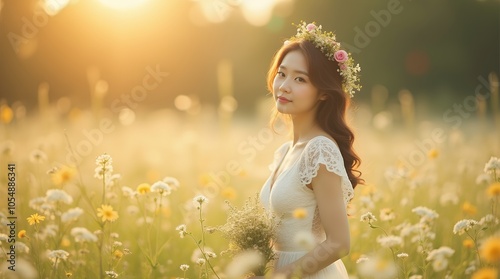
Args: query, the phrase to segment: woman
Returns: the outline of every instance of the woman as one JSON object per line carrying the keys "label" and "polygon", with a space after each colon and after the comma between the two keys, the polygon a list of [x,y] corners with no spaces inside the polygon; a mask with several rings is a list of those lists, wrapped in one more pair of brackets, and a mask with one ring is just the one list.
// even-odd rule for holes
{"label": "woman", "polygon": [[261,189],[260,198],[265,207],[281,218],[275,245],[278,257],[275,264],[274,275],[280,274],[287,278],[348,278],[347,272],[340,258],[348,254],[350,247],[350,237],[346,209],[347,204],[354,195],[354,187],[361,182],[360,172],[355,169],[361,161],[352,148],[354,136],[344,120],[349,99],[360,88],[358,74],[360,69],[335,40],[334,34],[322,31],[320,26],[303,23],[298,26],[298,33],[286,42],[276,54],[268,74],[268,88],[272,92],[276,105],[277,115],[285,116],[291,121],[293,139],[280,147],[275,153],[275,161],[271,166],[272,174]]}

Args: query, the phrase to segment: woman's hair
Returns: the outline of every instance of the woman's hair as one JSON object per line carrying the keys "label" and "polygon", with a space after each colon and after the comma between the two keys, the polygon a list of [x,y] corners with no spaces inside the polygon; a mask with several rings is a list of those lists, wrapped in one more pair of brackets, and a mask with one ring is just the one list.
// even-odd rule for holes
{"label": "woman's hair", "polygon": [[[316,114],[316,121],[324,131],[328,133],[337,143],[343,158],[346,171],[353,188],[358,184],[365,182],[360,178],[361,172],[356,169],[359,165],[361,160],[353,149],[354,135],[346,122],[346,114],[349,103],[349,95],[342,90],[342,78],[338,71],[338,63],[327,59],[325,55],[310,42],[306,40],[299,40],[297,41],[289,42],[280,49],[275,55],[268,73],[267,80],[268,91],[273,92],[273,83],[279,67],[287,53],[292,51],[299,50],[305,57],[308,64],[308,75],[313,85],[318,89],[318,93],[327,96],[325,100],[320,101]],[[278,115],[277,110],[273,118],[273,123]]]}

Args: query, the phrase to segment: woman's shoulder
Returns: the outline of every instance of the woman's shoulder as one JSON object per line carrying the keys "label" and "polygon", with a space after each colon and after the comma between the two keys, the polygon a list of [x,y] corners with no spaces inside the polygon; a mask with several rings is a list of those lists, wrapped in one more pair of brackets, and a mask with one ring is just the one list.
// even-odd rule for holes
{"label": "woman's shoulder", "polygon": [[335,149],[339,149],[337,142],[331,137],[332,136],[320,134],[313,137],[307,142],[306,147],[313,148],[320,146],[327,147]]}

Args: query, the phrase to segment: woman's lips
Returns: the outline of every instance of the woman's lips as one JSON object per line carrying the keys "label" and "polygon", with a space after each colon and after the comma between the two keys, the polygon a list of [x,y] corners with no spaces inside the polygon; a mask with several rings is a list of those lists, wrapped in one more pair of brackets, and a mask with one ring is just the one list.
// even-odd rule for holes
{"label": "woman's lips", "polygon": [[292,101],[284,97],[281,96],[277,98],[278,102],[283,103],[287,103]]}

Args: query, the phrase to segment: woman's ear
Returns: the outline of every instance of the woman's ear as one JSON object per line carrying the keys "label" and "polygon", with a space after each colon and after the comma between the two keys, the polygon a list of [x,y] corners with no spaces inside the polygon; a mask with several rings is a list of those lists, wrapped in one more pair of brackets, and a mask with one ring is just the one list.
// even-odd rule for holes
{"label": "woman's ear", "polygon": [[320,93],[319,100],[323,101],[328,99],[328,95],[324,93]]}

